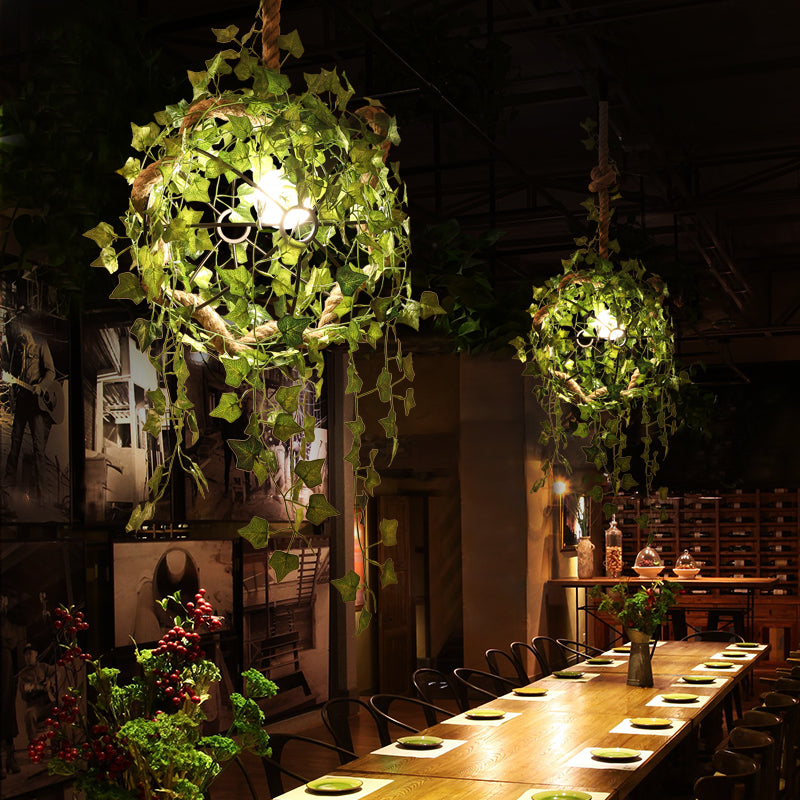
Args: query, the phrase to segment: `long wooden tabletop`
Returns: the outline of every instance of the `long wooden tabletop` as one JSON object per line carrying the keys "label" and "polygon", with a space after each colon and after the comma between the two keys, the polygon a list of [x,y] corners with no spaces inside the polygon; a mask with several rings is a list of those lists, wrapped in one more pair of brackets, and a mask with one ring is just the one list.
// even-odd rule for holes
{"label": "long wooden tabletop", "polygon": [[572,577],[551,579],[547,581],[548,585],[558,586],[566,588],[590,588],[595,585],[607,587],[622,583],[633,585],[646,585],[651,583],[655,580],[666,580],[679,583],[688,591],[692,589],[737,589],[750,590],[760,588],[768,588],[778,582],[777,577],[706,577],[698,576],[692,579],[680,579],[671,575],[664,575],[657,578],[644,578],[637,576],[622,576],[618,578],[605,577],[583,578]]}
{"label": "long wooden tabletop", "polygon": [[[627,686],[627,654],[609,650],[612,665],[591,665],[586,662],[569,670],[583,673],[582,677],[569,679],[550,676],[534,683],[548,692],[541,698],[520,697],[511,693],[481,706],[505,712],[500,720],[471,720],[462,714],[424,730],[445,740],[440,749],[430,751],[404,750],[393,744],[348,763],[335,772],[340,775],[361,775],[402,780],[412,777],[431,779],[430,798],[444,796],[449,781],[475,781],[488,791],[487,782],[497,784],[504,800],[517,800],[525,790],[527,800],[533,787],[576,789],[593,793],[592,798],[622,799],[665,759],[754,667],[770,648],[742,649],[746,656],[725,658],[732,667],[710,669],[703,664],[725,654],[728,644],[703,642],[662,642],[656,649],[652,662],[655,686],[649,688]],[[641,759],[631,763],[603,763],[591,758],[590,749],[621,747],[641,751]],[[673,720],[669,729],[653,730],[631,727],[630,718],[663,717]],[[668,704],[662,697],[666,694],[688,694],[697,697],[692,702]],[[683,675],[714,677],[714,684],[700,685],[684,682]],[[509,783],[519,787],[520,795],[504,794]],[[384,800],[390,796],[376,793],[375,800]]]}

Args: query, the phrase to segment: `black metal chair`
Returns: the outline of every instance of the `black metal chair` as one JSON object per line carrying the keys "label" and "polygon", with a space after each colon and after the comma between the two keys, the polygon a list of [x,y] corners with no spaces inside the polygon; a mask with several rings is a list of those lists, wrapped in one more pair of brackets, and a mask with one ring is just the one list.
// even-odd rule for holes
{"label": "black metal chair", "polygon": [[745,640],[742,636],[733,631],[713,629],[697,631],[681,638],[681,641],[698,641],[735,643],[744,642]]}
{"label": "black metal chair", "polygon": [[791,695],[779,692],[769,692],[761,696],[762,709],[779,716],[784,722],[783,754],[781,761],[782,776],[784,783],[784,795],[787,799],[796,797],[800,789],[800,774],[798,774],[798,759],[800,755],[800,699]]}
{"label": "black metal chair", "polygon": [[560,645],[557,639],[549,636],[540,635],[532,638],[531,644],[534,650],[539,656],[539,662],[543,669],[545,675],[549,675],[553,672],[565,669],[573,665],[582,659],[570,652]]}
{"label": "black metal chair", "polygon": [[712,758],[712,764],[715,774],[701,777],[695,782],[693,797],[697,800],[742,800],[746,798],[755,800],[758,796],[759,765],[750,757],[724,749],[716,752]]}
{"label": "black metal chair", "polygon": [[585,643],[563,638],[556,638],[557,643],[563,648],[578,656],[583,660],[600,655],[604,652],[602,649],[591,646]]}
{"label": "black metal chair", "polygon": [[373,708],[366,702],[355,698],[343,697],[329,699],[322,707],[321,714],[323,723],[338,747],[347,752],[354,752],[353,724],[370,726],[373,741],[383,743],[380,737],[380,726],[378,717]]}
{"label": "black metal chair", "polygon": [[464,688],[466,699],[469,707],[482,704],[512,691],[520,685],[517,681],[512,681],[487,671],[463,667],[454,668],[454,677]]}
{"label": "black metal chair", "polygon": [[[341,764],[356,758],[356,754],[324,741],[296,734],[274,732],[269,734],[269,744],[272,750],[271,756],[261,758],[270,794],[275,797],[298,785],[305,784],[319,775],[301,775],[296,769],[303,769],[307,762],[309,755],[313,750],[315,769],[319,769],[326,757],[330,759],[332,771]],[[323,766],[321,775],[326,771]]]}
{"label": "black metal chair", "polygon": [[428,703],[444,708],[450,705],[454,706],[460,713],[468,709],[462,686],[455,684],[454,679],[440,670],[429,667],[416,669],[412,676],[412,682],[421,699]]}
{"label": "black metal chair", "polygon": [[766,732],[737,725],[730,733],[725,743],[725,749],[748,756],[758,763],[760,767],[759,791],[757,797],[761,800],[776,800],[778,789],[778,767],[780,755],[775,739]]}
{"label": "black metal chair", "polygon": [[[388,693],[379,693],[369,698],[369,704],[376,717],[382,745],[389,745],[393,739],[390,725],[406,732],[417,733],[423,728],[431,726],[442,720],[453,716],[452,712],[416,698],[407,696]],[[422,726],[408,722],[408,715],[404,721],[395,716],[397,707],[403,707],[404,713],[414,715],[415,723],[421,712],[426,724]]]}
{"label": "black metal chair", "polygon": [[[510,649],[512,654],[517,662],[521,674],[525,674],[528,681],[543,677],[547,674],[546,667],[541,657],[535,649],[529,643],[520,641],[511,642]],[[528,677],[526,663],[530,663],[529,658],[532,654],[538,669],[538,673]]]}
{"label": "black metal chair", "polygon": [[493,674],[516,682],[518,686],[528,685],[529,680],[522,667],[516,660],[514,656],[503,650],[495,648],[486,650],[485,655],[489,671]]}

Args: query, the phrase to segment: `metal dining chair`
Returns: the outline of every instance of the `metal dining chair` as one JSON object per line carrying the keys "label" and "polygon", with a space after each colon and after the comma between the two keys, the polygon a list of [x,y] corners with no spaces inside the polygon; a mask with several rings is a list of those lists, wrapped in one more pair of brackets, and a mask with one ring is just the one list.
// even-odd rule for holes
{"label": "metal dining chair", "polygon": [[[276,797],[297,785],[302,785],[324,773],[327,769],[322,765],[326,759],[330,760],[330,769],[334,769],[342,763],[346,763],[357,758],[356,754],[328,742],[297,734],[270,732],[269,737],[269,744],[272,751],[271,756],[261,758],[271,798]],[[313,759],[315,775],[301,775],[296,769],[307,769],[308,761]]]}
{"label": "metal dining chair", "polygon": [[485,656],[489,670],[493,674],[517,682],[518,686],[528,685],[529,680],[521,664],[519,664],[512,654],[497,648],[491,648],[485,651]]}
{"label": "metal dining chair", "polygon": [[562,638],[555,639],[559,645],[566,650],[578,656],[583,660],[600,655],[604,652],[602,649],[591,646],[583,642]]}
{"label": "metal dining chair", "polygon": [[539,635],[532,638],[531,644],[534,650],[539,656],[542,667],[545,675],[549,675],[553,672],[565,669],[575,664],[579,659],[575,654],[568,651],[563,647],[559,643],[555,638],[543,635]]}
{"label": "metal dining chair", "polygon": [[453,678],[440,670],[429,667],[416,669],[412,676],[412,682],[421,699],[428,703],[444,708],[452,704],[460,713],[468,709],[462,686],[455,683]]}
{"label": "metal dining chair", "polygon": [[694,783],[693,796],[697,800],[744,800],[744,798],[755,800],[758,796],[757,792],[759,775],[759,765],[750,757],[724,749],[716,752],[712,757],[712,764],[715,774],[701,777]]}
{"label": "metal dining chair", "polygon": [[769,692],[761,696],[762,709],[779,716],[784,722],[783,754],[781,761],[782,776],[785,788],[784,793],[786,798],[796,797],[800,789],[800,783],[798,771],[798,759],[800,755],[800,700],[792,695],[776,692]]}
{"label": "metal dining chair", "polygon": [[[416,698],[403,695],[387,693],[379,693],[369,697],[369,704],[375,714],[379,730],[382,745],[391,744],[392,739],[391,725],[405,732],[418,733],[422,728],[431,726],[442,720],[453,716],[452,712]],[[396,716],[398,707],[402,708],[402,713],[406,715],[403,721]],[[420,725],[418,721],[421,715],[424,720],[424,725]],[[409,721],[409,717],[413,718],[413,722]]]}
{"label": "metal dining chair", "polygon": [[[512,654],[517,662],[521,674],[525,674],[529,681],[548,675],[546,666],[538,652],[529,643],[520,641],[511,642],[510,649]],[[526,664],[530,664],[529,656],[533,656],[538,669],[538,673],[532,676],[528,676]]]}
{"label": "metal dining chair", "polygon": [[469,707],[481,704],[510,692],[515,688],[519,688],[519,683],[483,670],[463,667],[459,667],[453,670],[455,679],[463,685]]}
{"label": "metal dining chair", "polygon": [[759,778],[759,790],[757,796],[760,800],[775,800],[778,792],[778,767],[780,755],[775,739],[764,731],[738,726],[731,731],[725,743],[725,749],[748,756],[758,763],[760,767]]}
{"label": "metal dining chair", "polygon": [[324,703],[321,709],[321,715],[323,723],[340,749],[351,752],[355,752],[353,729],[355,725],[366,725],[369,729],[366,737],[361,736],[369,741],[389,744],[381,740],[381,730],[377,715],[372,707],[366,702],[356,698],[344,697],[330,699]]}
{"label": "metal dining chair", "polygon": [[695,641],[720,642],[735,643],[744,642],[745,640],[742,636],[735,632],[726,630],[709,629],[695,632],[682,637],[679,641],[684,641],[688,642]]}

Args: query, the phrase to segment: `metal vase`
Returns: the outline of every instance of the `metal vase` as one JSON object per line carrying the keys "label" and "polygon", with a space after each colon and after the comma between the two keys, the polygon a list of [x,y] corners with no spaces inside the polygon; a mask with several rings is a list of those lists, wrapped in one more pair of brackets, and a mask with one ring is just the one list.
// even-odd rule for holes
{"label": "metal vase", "polygon": [[650,687],[654,686],[651,664],[651,657],[650,634],[641,631],[628,629],[627,633],[630,643],[630,652],[628,666],[627,685],[643,687]]}

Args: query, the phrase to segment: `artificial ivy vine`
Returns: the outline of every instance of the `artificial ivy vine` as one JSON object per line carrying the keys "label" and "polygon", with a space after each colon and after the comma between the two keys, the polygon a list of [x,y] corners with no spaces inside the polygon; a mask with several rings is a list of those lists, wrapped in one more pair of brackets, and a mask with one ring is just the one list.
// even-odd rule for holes
{"label": "artificial ivy vine", "polygon": [[[395,165],[385,163],[390,146],[400,141],[395,122],[376,101],[351,111],[353,88],[336,70],[305,75],[306,90],[292,95],[288,77],[264,65],[250,45],[257,28],[241,36],[233,25],[214,34],[227,48],[208,61],[206,71],[188,73],[194,97],[167,107],[146,125],[133,125],[133,147],[144,155],[130,158],[120,172],[132,187],[121,236],[105,221],[86,233],[102,248],[95,265],[114,273],[124,265],[112,297],[146,303],[152,314],[135,322],[133,332],[162,378],[164,390],[151,392],[146,430],[154,435],[167,426],[175,432],[175,447],[149,480],[150,499],[135,509],[127,526],[132,531],[150,519],[176,467],[190,473],[202,493],[207,479],[189,451],[198,438],[197,417],[187,392],[186,350],[196,351],[221,363],[228,388],[211,414],[230,422],[247,415],[246,438],[230,441],[240,469],[251,472],[260,486],[279,468],[266,442],[270,436],[296,445],[290,486],[281,493],[289,523],[281,526],[255,515],[239,532],[258,548],[275,536],[288,537],[289,546],[273,553],[269,561],[279,580],[298,566],[298,557],[289,550],[298,538],[308,544],[302,523],[317,525],[338,512],[321,493],[323,460],[304,459],[314,438],[314,417],[304,414],[299,402],[301,391],[310,384],[319,397],[323,382],[323,349],[335,345],[348,351],[348,392],[356,399],[375,391],[387,407],[382,427],[396,450],[398,409],[407,414],[414,405],[412,356],[403,353],[395,332],[398,323],[418,327],[420,320],[441,311],[433,292],[413,300],[406,264],[410,241],[404,193]],[[360,458],[363,423],[357,412],[348,425],[354,440],[346,459],[355,469],[358,498],[372,493],[380,481],[371,452],[365,465]],[[356,369],[354,353],[361,345],[375,346],[384,339],[384,366],[374,387],[365,387]],[[359,626],[367,625],[375,596],[354,573],[333,581],[347,601],[364,588],[368,599]],[[303,53],[299,37],[294,33],[277,38],[277,45],[297,58]],[[286,384],[273,393],[266,390],[263,377],[265,369],[280,369]],[[386,519],[380,526],[386,543],[391,545],[397,523]],[[380,566],[382,584],[393,582],[393,568],[389,559]],[[387,341],[397,342],[391,359]]]}

